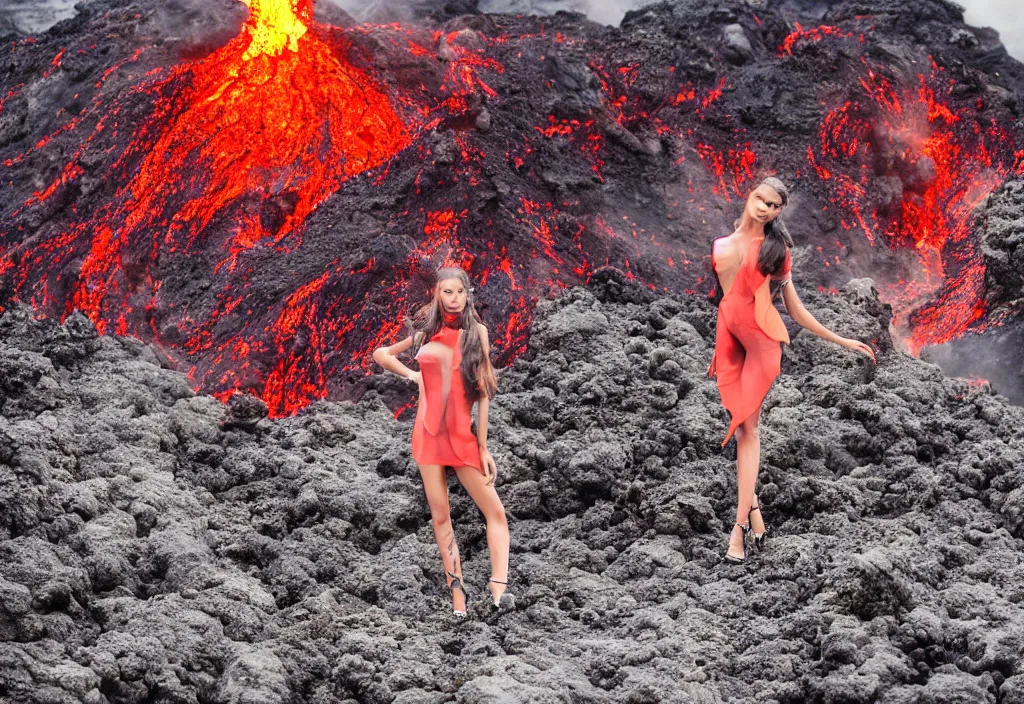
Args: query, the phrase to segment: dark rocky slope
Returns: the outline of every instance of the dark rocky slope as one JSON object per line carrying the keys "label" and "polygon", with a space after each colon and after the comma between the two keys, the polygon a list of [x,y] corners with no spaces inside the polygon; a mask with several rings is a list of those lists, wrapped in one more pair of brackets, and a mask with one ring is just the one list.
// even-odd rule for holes
{"label": "dark rocky slope", "polygon": [[1024,362],[1021,352],[1024,348],[1024,179],[1017,178],[1007,181],[990,199],[978,224],[986,266],[987,303],[990,309],[996,311],[995,322],[981,334],[968,336],[927,351],[927,357],[941,364],[946,373],[982,376],[1016,405],[1024,404],[1024,382],[1020,377]]}
{"label": "dark rocky slope", "polygon": [[762,497],[775,532],[768,551],[741,568],[720,564],[733,504],[734,463],[718,446],[726,424],[713,383],[705,377],[714,311],[701,301],[658,298],[609,271],[591,282],[537,307],[529,351],[502,374],[492,430],[501,493],[510,515],[517,612],[496,616],[484,609],[481,590],[489,573],[482,522],[463,492],[454,490],[453,511],[474,603],[466,623],[452,621],[420,482],[408,449],[409,423],[395,421],[380,399],[405,382],[379,376],[356,404],[318,403],[297,417],[271,422],[262,403],[239,396],[228,406],[193,392],[185,376],[162,368],[153,349],[133,339],[96,336],[90,323],[74,315],[63,328],[15,308],[0,319],[0,696],[3,702],[660,702],[1024,702],[1024,585],[1020,553],[1024,530],[1024,412],[982,386],[944,377],[938,368],[889,349],[888,316],[866,281],[853,281],[840,296],[807,295],[809,307],[829,326],[876,342],[883,350],[877,368],[803,333],[797,335],[764,411]]}
{"label": "dark rocky slope", "polygon": [[[349,383],[366,373],[358,363],[423,290],[423,274],[450,260],[470,268],[500,365],[522,352],[532,306],[553,290],[581,284],[603,264],[625,269],[659,291],[707,290],[702,261],[712,237],[730,230],[741,196],[762,171],[774,171],[795,188],[789,219],[802,253],[795,262],[806,284],[827,287],[870,275],[921,344],[945,340],[974,326],[983,299],[992,315],[1006,314],[992,299],[975,205],[1024,170],[1024,67],[1006,54],[993,31],[964,26],[960,8],[944,0],[663,2],[629,13],[615,29],[570,12],[544,17],[480,14],[475,0],[379,2],[367,20],[404,20],[407,26],[351,26],[343,12],[324,0],[312,3],[321,23],[312,25],[298,52],[266,67],[278,82],[233,81],[251,65],[232,52],[245,33],[246,7],[238,0],[151,2],[140,0],[91,0],[76,16],[0,54],[0,307],[28,301],[53,318],[79,308],[102,326],[160,344],[204,391],[228,393],[235,387],[261,395],[275,415],[288,415],[316,398],[348,399]],[[303,150],[334,163],[359,149],[339,134],[326,141],[274,130],[281,123],[309,127],[328,107],[314,100],[338,64],[367,77],[363,98],[379,85],[408,131],[408,147],[379,154],[361,175],[317,182],[313,159],[251,164],[247,157],[308,138]],[[252,116],[267,116],[224,146],[217,137]],[[237,193],[222,184],[237,171],[253,176]],[[238,89],[207,96],[190,92],[208,84]],[[165,155],[167,169],[147,160],[156,150]],[[1019,384],[1019,357],[1007,374]]]}

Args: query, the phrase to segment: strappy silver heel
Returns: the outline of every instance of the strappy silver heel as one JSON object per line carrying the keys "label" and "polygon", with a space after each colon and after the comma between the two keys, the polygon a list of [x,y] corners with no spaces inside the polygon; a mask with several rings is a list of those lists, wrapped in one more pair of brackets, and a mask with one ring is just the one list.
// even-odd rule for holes
{"label": "strappy silver heel", "polygon": [[750,531],[749,522],[749,514],[748,517],[748,524],[736,523],[733,525],[740,527],[742,532],[742,539],[743,557],[738,557],[728,554],[728,547],[726,553],[723,558],[724,561],[731,564],[742,564],[746,562],[747,556],[746,545]]}
{"label": "strappy silver heel", "polygon": [[[493,592],[491,592],[493,609],[504,611],[513,610],[515,607],[515,601],[513,595],[506,589],[496,601],[493,600]],[[493,579],[488,579],[488,583],[500,584],[507,587],[508,583]]]}
{"label": "strappy silver heel", "polygon": [[[464,600],[468,606],[468,594],[464,586],[459,577],[445,570],[446,574],[449,578],[448,587],[453,597],[456,589],[460,590],[463,594]],[[461,610],[455,609],[453,604],[453,615],[459,618],[464,618],[467,614],[466,610]]]}
{"label": "strappy silver heel", "polygon": [[765,530],[759,534],[753,532],[752,527],[752,523],[750,520],[750,514],[754,511],[761,511],[760,507],[758,502],[758,505],[752,506],[748,512],[748,523],[751,527],[751,540],[753,547],[757,549],[759,552],[763,550],[769,531],[769,527],[765,523]]}

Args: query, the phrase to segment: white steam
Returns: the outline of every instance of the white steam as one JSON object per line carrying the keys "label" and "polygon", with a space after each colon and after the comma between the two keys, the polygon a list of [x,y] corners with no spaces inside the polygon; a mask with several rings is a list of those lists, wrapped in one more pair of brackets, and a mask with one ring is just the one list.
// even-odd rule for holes
{"label": "white steam", "polygon": [[[570,11],[583,13],[596,22],[614,26],[618,26],[627,11],[634,9],[655,0],[479,0],[478,7],[481,12],[495,14],[551,15],[558,11]],[[356,19],[362,21],[372,18],[379,19],[390,17],[399,18],[412,6],[417,4],[416,0],[331,0],[334,4],[339,6]]]}
{"label": "white steam", "polygon": [[990,27],[998,31],[1001,40],[1010,55],[1019,61],[1024,62],[1024,4],[1019,0],[958,0],[958,4],[965,7],[964,20],[966,24],[978,27]]}
{"label": "white steam", "polygon": [[77,11],[75,7],[76,0],[0,0],[0,31],[7,28],[26,36],[33,36],[44,32],[57,22],[75,16]]}
{"label": "white steam", "polygon": [[653,0],[480,0],[479,7],[481,11],[489,13],[532,14],[552,14],[560,10],[580,12],[587,15],[593,21],[608,25],[618,26],[626,12],[648,3]]}

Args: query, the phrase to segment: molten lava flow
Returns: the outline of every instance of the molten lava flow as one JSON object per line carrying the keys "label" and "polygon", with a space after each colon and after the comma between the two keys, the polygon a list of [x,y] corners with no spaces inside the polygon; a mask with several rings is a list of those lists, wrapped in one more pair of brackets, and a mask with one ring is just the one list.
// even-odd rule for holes
{"label": "molten lava flow", "polygon": [[[340,372],[364,372],[370,370],[372,349],[395,340],[410,306],[423,299],[422,283],[434,266],[442,264],[469,267],[480,261],[485,281],[492,268],[493,252],[478,252],[460,240],[459,227],[467,214],[466,209],[444,208],[422,212],[422,238],[402,264],[382,270],[372,257],[362,266],[350,270],[334,260],[322,274],[304,284],[287,297],[274,321],[262,329],[251,329],[222,341],[215,333],[216,319],[230,312],[240,299],[226,292],[216,313],[188,342],[188,351],[200,358],[193,375],[202,387],[217,389],[216,396],[226,398],[237,390],[255,390],[268,404],[272,416],[290,415],[328,393],[328,379]],[[483,55],[478,34],[465,31],[433,36],[448,60],[438,94],[424,96],[422,103],[403,94],[397,97],[419,121],[419,129],[427,129],[456,114],[467,112],[476,95],[495,96],[481,72],[501,73],[505,68]],[[475,186],[485,154],[467,136],[454,137],[462,158],[459,167],[444,176],[454,185],[462,179]],[[258,217],[252,226],[240,228],[228,247],[231,256],[217,265],[247,275],[237,264],[234,256],[250,247],[259,230]],[[414,45],[413,56],[428,55],[429,51],[411,39],[395,42],[393,36],[413,34],[396,27],[372,27],[361,30],[374,33],[376,41],[389,39],[404,51]],[[270,353],[275,365],[264,377],[254,361]],[[494,348],[501,352],[505,328],[497,327]],[[417,149],[425,160],[430,152],[421,142]],[[513,278],[512,268],[505,257],[504,273]],[[382,133],[376,129],[361,138]],[[383,182],[385,171],[375,183]]]}
{"label": "molten lava flow", "polygon": [[[544,30],[543,21],[514,20],[537,32],[516,36],[370,25],[342,30],[314,24],[310,0],[244,0],[251,10],[238,36],[203,59],[143,74],[161,52],[157,46],[124,61],[134,73],[107,92],[106,77],[125,78],[114,66],[92,78],[103,102],[63,118],[6,166],[51,164],[48,180],[21,195],[9,228],[0,234],[0,272],[5,300],[21,298],[52,315],[83,308],[102,330],[139,335],[187,358],[195,385],[224,399],[237,391],[259,394],[275,416],[291,414],[338,389],[338,382],[370,370],[370,351],[399,337],[404,316],[426,297],[429,276],[441,263],[464,267],[478,283],[496,362],[506,363],[525,349],[533,307],[540,296],[586,281],[607,266],[652,289],[698,293],[708,285],[697,270],[706,249],[688,253],[680,244],[693,228],[669,224],[668,208],[710,230],[724,219],[710,204],[741,197],[771,149],[733,109],[738,90],[725,75],[682,75],[640,51],[617,47],[610,62],[604,44]],[[971,209],[1007,169],[999,131],[952,103],[939,74],[910,89],[868,71],[848,103],[830,111],[808,156],[850,229],[862,229],[871,241],[911,253],[913,283],[886,289],[904,325],[928,341],[965,326],[982,313],[980,255],[966,234]],[[825,38],[853,46],[852,32],[821,27],[792,35],[782,46],[787,65],[824,51]],[[82,47],[47,48],[38,73],[62,82]],[[385,90],[352,61],[371,48],[389,82]],[[309,216],[334,193],[331,210],[352,215],[340,224]],[[904,184],[886,203],[872,186],[880,180]],[[580,91],[559,82],[600,87],[581,104],[565,101]],[[108,185],[96,186],[96,163],[110,164]],[[526,91],[515,85],[520,73],[541,78]],[[571,62],[548,69],[563,48],[571,48]],[[840,264],[829,245],[820,257],[828,267]],[[950,310],[928,305],[935,298],[956,303]],[[5,99],[21,102],[16,85]]]}
{"label": "molten lava flow", "polygon": [[[846,229],[860,228],[873,245],[879,238],[891,249],[913,251],[919,270],[909,271],[882,291],[885,299],[894,306],[896,327],[903,330],[909,348],[915,353],[927,345],[944,343],[964,333],[984,318],[984,263],[979,243],[970,231],[977,206],[1014,170],[1012,136],[993,122],[984,120],[968,107],[953,107],[941,98],[951,84],[934,64],[932,74],[919,76],[919,86],[898,88],[872,69],[860,82],[865,95],[829,112],[821,125],[819,149],[808,148],[808,158],[819,177],[829,184],[833,205],[851,216],[841,222]],[[898,202],[881,203],[876,188],[878,176],[897,177],[903,188]],[[875,174],[873,165],[886,164],[887,173]]]}
{"label": "molten lava flow", "polygon": [[250,17],[247,23],[247,31],[250,37],[250,43],[242,57],[243,61],[248,61],[259,55],[278,56],[286,49],[298,53],[298,41],[307,33],[308,28],[298,15],[302,13],[307,21],[311,16],[312,4],[311,0],[305,0],[302,9],[291,7],[289,3],[278,0],[242,0],[250,9]]}
{"label": "molten lava flow", "polygon": [[[295,346],[287,341],[304,319],[326,313],[309,284],[286,298],[276,322],[250,336],[221,333],[217,322],[241,307],[248,295],[249,253],[258,248],[292,252],[301,245],[301,226],[309,215],[348,178],[382,164],[410,143],[410,134],[383,91],[367,75],[344,59],[348,44],[328,44],[313,26],[311,0],[243,0],[251,11],[238,36],[203,59],[150,73],[112,102],[97,99],[92,108],[100,116],[93,131],[50,185],[34,193],[21,210],[36,207],[64,191],[85,173],[78,160],[94,140],[116,137],[127,99],[146,94],[153,112],[137,126],[110,171],[123,185],[85,221],[72,222],[56,235],[43,233],[0,251],[0,272],[8,275],[8,290],[42,308],[65,315],[77,308],[89,315],[99,330],[161,338],[161,332],[174,331],[174,339],[164,343],[199,356],[196,381],[203,387],[226,389],[259,384],[275,407],[291,410],[323,394],[323,372],[298,378],[294,373]],[[157,272],[169,270],[181,281],[224,288],[214,311],[193,309],[189,300],[166,300]],[[267,340],[277,348],[278,362],[267,380],[248,367],[243,353],[267,348]],[[39,142],[33,150],[43,149],[59,134],[76,130],[86,117],[82,114]],[[107,70],[96,85],[99,89],[119,64]],[[8,168],[28,157],[24,153],[8,162]],[[65,272],[71,268],[78,275],[68,283]],[[63,51],[51,63],[59,68]],[[53,289],[71,289],[54,296]]]}
{"label": "molten lava flow", "polygon": [[[103,325],[112,309],[107,298],[125,294],[120,250],[127,241],[139,237],[151,238],[151,258],[162,252],[185,252],[211,244],[201,240],[214,219],[234,221],[233,238],[222,244],[226,256],[215,268],[235,269],[239,255],[260,244],[277,244],[295,232],[309,214],[346,179],[386,160],[409,143],[407,132],[383,93],[361,72],[340,60],[324,42],[308,32],[286,0],[252,0],[252,15],[238,38],[201,61],[176,68],[171,77],[151,88],[156,92],[178,88],[165,115],[154,116],[162,123],[147,129],[159,135],[123,194],[125,202],[96,227],[96,234],[71,303]],[[299,244],[297,237],[283,246],[293,248]]]}

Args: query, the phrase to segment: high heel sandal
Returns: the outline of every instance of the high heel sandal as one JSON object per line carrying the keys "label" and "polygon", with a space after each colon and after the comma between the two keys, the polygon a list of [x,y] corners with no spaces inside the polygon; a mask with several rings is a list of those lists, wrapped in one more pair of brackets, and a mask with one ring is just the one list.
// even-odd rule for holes
{"label": "high heel sandal", "polygon": [[[468,594],[459,577],[445,570],[447,576],[451,579],[448,583],[448,587],[454,599],[454,591],[457,589],[463,593],[464,600],[468,606]],[[465,618],[467,611],[455,609],[453,604],[453,615],[459,618]]]}
{"label": "high heel sandal", "polygon": [[746,545],[750,531],[749,525],[735,522],[734,527],[740,527],[742,532],[742,540],[741,545],[743,549],[743,557],[738,557],[731,555],[727,552],[724,556],[724,561],[731,564],[744,564],[747,558]]}
{"label": "high heel sandal", "polygon": [[492,579],[488,579],[488,583],[500,584],[506,586],[506,590],[499,596],[497,601],[494,601],[493,596],[493,592],[491,592],[492,600],[491,602],[494,609],[503,611],[515,609],[515,601],[513,595],[508,592],[507,588],[508,582],[504,582]]}
{"label": "high heel sandal", "polygon": [[[748,524],[750,527],[750,533],[752,545],[760,552],[764,549],[764,544],[766,540],[769,529],[767,525],[765,525],[765,529],[759,534],[753,532],[750,515],[754,510],[761,512],[760,506],[759,505],[752,506],[748,512]],[[763,519],[763,512],[762,514],[762,521]]]}

